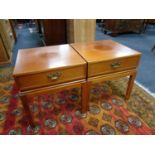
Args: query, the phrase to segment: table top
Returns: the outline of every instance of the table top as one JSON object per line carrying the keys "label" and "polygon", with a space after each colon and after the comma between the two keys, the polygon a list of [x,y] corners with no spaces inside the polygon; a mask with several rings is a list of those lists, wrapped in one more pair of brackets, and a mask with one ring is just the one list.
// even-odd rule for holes
{"label": "table top", "polygon": [[66,45],[50,46],[36,48],[24,49],[19,50],[14,71],[13,75],[20,75],[30,73],[35,73],[45,71],[47,71],[51,69],[68,67],[82,65],[86,64],[85,60],[69,45],[67,43]]}
{"label": "table top", "polygon": [[129,57],[137,55],[140,55],[141,53],[134,50],[123,45],[118,43],[111,40],[99,40],[101,41],[96,41],[88,43],[74,43],[70,45],[86,60],[86,61],[90,63],[110,60],[125,57]]}

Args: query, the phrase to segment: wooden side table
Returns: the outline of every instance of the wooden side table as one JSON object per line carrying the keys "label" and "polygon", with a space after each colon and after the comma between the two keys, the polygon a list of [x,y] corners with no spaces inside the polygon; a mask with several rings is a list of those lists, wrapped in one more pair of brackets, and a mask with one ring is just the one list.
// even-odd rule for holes
{"label": "wooden side table", "polygon": [[[138,52],[120,44],[115,42],[111,40],[106,40],[102,41],[97,41],[90,43],[75,43],[70,45],[86,60],[88,64],[87,80],[87,86],[89,89],[92,83],[107,80],[109,80],[126,76],[130,76],[126,93],[125,98],[125,99],[129,99],[132,89],[136,75],[136,69],[138,65],[140,58],[141,54]],[[88,109],[88,102],[87,104],[87,111]]]}
{"label": "wooden side table", "polygon": [[136,70],[140,57],[140,53],[110,40],[106,40],[104,41],[97,41],[90,43],[77,43],[69,45],[49,46],[45,47],[28,49],[24,49],[19,51],[13,75],[18,86],[20,90],[20,96],[25,110],[31,126],[34,127],[35,124],[32,117],[30,109],[27,102],[27,96],[32,96],[47,93],[56,92],[66,88],[79,87],[82,89],[82,111],[85,112],[88,110],[89,104],[89,96],[90,88],[92,83],[126,76],[130,76],[127,89],[125,98],[129,99],[136,75]]}
{"label": "wooden side table", "polygon": [[85,61],[73,48],[68,45],[61,45],[57,46],[50,46],[38,48],[24,49],[19,51],[18,54],[15,67],[13,74],[16,83],[20,90],[20,97],[27,116],[29,120],[31,126],[34,127],[35,124],[29,107],[27,101],[27,96],[31,96],[59,91],[66,88],[79,87],[81,87],[82,91],[82,111],[86,111],[87,106],[86,108],[85,106],[88,101],[87,102],[88,96],[87,86],[86,83],[87,65]]}

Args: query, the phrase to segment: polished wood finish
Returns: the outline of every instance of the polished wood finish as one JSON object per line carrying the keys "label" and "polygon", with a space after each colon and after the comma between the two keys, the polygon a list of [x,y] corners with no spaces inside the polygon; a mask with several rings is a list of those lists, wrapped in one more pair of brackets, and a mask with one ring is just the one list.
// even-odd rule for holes
{"label": "polished wood finish", "polygon": [[139,59],[139,57],[131,57],[127,58],[122,58],[114,60],[111,60],[103,62],[95,63],[88,65],[89,66],[88,69],[88,76],[90,77],[98,75],[110,73],[114,73],[116,72],[125,70],[134,68],[138,65]]}
{"label": "polished wood finish", "polygon": [[86,63],[79,55],[76,51],[67,44],[65,45],[51,46],[35,48],[25,49],[19,50],[18,54],[14,71],[14,75],[17,76],[40,73],[42,72],[55,70],[59,69],[68,68],[75,66],[78,66],[86,64]]}
{"label": "polished wood finish", "polygon": [[[65,88],[69,88],[79,86],[81,87],[83,91],[81,91],[86,93],[85,88],[82,87],[84,82],[86,81],[86,77],[87,65],[85,61],[73,48],[68,45],[61,45],[57,46],[50,46],[37,48],[25,49],[19,51],[18,54],[13,74],[15,80],[20,90],[20,94],[23,105],[25,110],[28,116],[30,110],[27,105],[26,107],[27,101],[25,96],[30,95],[36,95],[45,93],[54,92],[58,90],[61,90]],[[84,105],[86,102],[83,98],[82,102],[82,111],[86,111],[85,105]],[[29,118],[31,127],[32,125],[33,127],[35,123],[30,116]]]}
{"label": "polished wood finish", "polygon": [[91,82],[87,81],[86,82],[82,84],[82,95],[81,93],[82,97],[82,100],[83,104],[82,102],[83,107],[82,108],[82,112],[87,112],[89,109],[89,100],[90,90]]}
{"label": "polished wood finish", "polygon": [[[102,41],[98,41],[87,43],[75,43],[70,45],[88,62],[87,75],[87,81],[93,82],[96,78],[97,81],[102,80],[108,80],[112,77],[121,77],[134,74],[129,70],[135,70],[137,67],[141,56],[140,52],[138,52],[125,46],[111,40],[106,40]],[[126,98],[129,98],[133,84],[134,78],[131,78],[129,84],[126,95]]]}
{"label": "polished wood finish", "polygon": [[128,83],[128,85],[126,93],[125,99],[129,99],[130,97],[131,92],[134,84],[134,81],[136,77],[136,72],[135,72],[131,75],[130,75]]}
{"label": "polished wood finish", "polygon": [[140,57],[140,53],[125,46],[115,42],[111,40],[107,40],[103,41],[97,41],[89,43],[75,43],[70,45],[88,62],[88,77],[90,77],[107,73],[112,73],[125,70],[127,69],[136,68],[138,64]]}
{"label": "polished wood finish", "polygon": [[28,90],[24,91],[20,91],[21,96],[27,95],[29,96],[33,96],[45,94],[50,93],[56,93],[62,90],[67,89],[75,88],[76,87],[81,88],[81,84],[85,83],[86,81],[86,79],[81,79],[83,80],[78,80],[70,82],[58,84],[57,85],[53,85],[45,87],[33,89]]}
{"label": "polished wood finish", "polygon": [[125,99],[129,99],[132,89],[136,75],[136,70],[141,54],[138,52],[120,44],[110,40],[106,40],[102,41],[97,41],[89,43],[77,43],[69,45],[65,45],[53,46],[37,48],[27,49],[19,51],[15,67],[13,74],[16,82],[20,89],[20,95],[26,112],[29,117],[31,126],[34,126],[34,122],[30,114],[30,110],[26,104],[27,100],[24,96],[28,95],[33,96],[41,94],[55,92],[59,91],[63,89],[75,87],[80,87],[81,89],[82,112],[88,111],[89,107],[89,96],[91,84],[96,82],[109,80],[126,76],[130,76],[127,90],[126,94]]}
{"label": "polished wood finish", "polygon": [[[77,52],[72,49],[69,45],[61,45],[57,46],[53,46],[36,48],[27,49],[19,50],[18,54],[15,67],[13,74],[15,78],[16,82],[22,91],[25,90],[32,89],[44,86],[59,84],[59,83],[72,81],[75,80],[85,79],[86,75],[86,62],[81,58]],[[51,75],[53,76],[55,77],[51,77]],[[61,75],[56,75],[59,74]]]}
{"label": "polished wood finish", "polygon": [[123,45],[111,40],[98,40],[100,41],[96,41],[87,43],[77,43],[71,44],[72,47],[86,60],[87,60],[88,63],[92,63],[104,61],[114,60],[122,58],[130,57],[135,56],[139,56],[140,54],[140,53]]}
{"label": "polished wood finish", "polygon": [[94,83],[96,83],[108,80],[112,80],[116,79],[130,75],[134,75],[136,73],[136,69],[131,69],[133,70],[128,70],[115,73],[105,74],[93,77],[88,78],[87,82],[88,81]]}
{"label": "polished wood finish", "polygon": [[[84,79],[86,76],[86,66],[82,65],[81,66],[77,66],[69,68],[61,69],[57,69],[49,71],[33,74],[28,75],[20,76],[15,77],[15,79],[18,84],[18,85],[22,91],[45,86],[53,85],[57,84],[71,81],[76,80]],[[56,74],[54,73],[58,73],[62,74],[55,79],[52,79],[47,76],[51,74]]]}

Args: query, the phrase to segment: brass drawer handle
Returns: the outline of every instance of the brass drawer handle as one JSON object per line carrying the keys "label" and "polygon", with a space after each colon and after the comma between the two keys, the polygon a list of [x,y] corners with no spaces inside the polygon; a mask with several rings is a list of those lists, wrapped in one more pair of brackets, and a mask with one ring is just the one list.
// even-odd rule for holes
{"label": "brass drawer handle", "polygon": [[63,74],[59,72],[54,72],[56,73],[50,73],[46,76],[51,80],[56,80]]}
{"label": "brass drawer handle", "polygon": [[122,62],[115,62],[111,64],[111,66],[113,69],[118,68],[120,67],[121,63]]}

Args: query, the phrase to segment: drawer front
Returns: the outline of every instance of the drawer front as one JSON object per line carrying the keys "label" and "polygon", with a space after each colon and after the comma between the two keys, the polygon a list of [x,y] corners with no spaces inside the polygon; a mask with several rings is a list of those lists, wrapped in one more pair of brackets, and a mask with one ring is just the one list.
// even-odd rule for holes
{"label": "drawer front", "polygon": [[141,56],[134,56],[136,57],[121,58],[123,59],[112,60],[103,62],[93,63],[88,65],[88,77],[90,77],[103,74],[116,72],[125,70],[127,69],[136,68],[138,64],[140,57]]}
{"label": "drawer front", "polygon": [[29,75],[26,75],[15,77],[15,80],[17,84],[21,91],[22,90],[27,90],[41,87],[46,86],[48,86],[58,84],[75,80],[78,80],[86,78],[86,66],[82,65],[83,66],[78,66],[71,68],[55,70],[42,73],[33,74]]}

